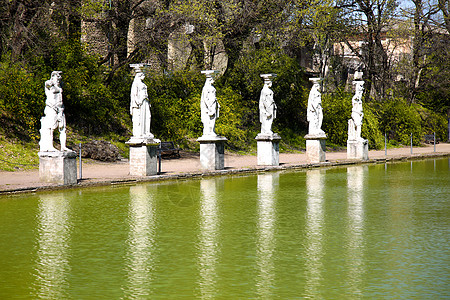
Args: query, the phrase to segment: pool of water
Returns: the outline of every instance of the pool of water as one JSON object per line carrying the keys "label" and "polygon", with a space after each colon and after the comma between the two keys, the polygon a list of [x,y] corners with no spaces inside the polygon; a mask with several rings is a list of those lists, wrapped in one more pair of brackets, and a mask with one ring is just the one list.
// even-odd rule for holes
{"label": "pool of water", "polygon": [[156,299],[181,299],[204,298],[227,299],[245,298],[282,299],[303,298],[326,299],[441,299],[450,297],[449,262],[450,162],[448,158],[431,160],[298,171],[268,172],[255,175],[219,177],[193,180],[74,190],[16,196],[0,197],[0,299]]}

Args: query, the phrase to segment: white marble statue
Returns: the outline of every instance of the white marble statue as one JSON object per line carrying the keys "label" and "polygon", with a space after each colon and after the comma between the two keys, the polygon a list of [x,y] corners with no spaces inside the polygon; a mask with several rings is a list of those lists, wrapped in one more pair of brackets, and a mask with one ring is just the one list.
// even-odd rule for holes
{"label": "white marble statue", "polygon": [[325,132],[321,129],[323,118],[323,114],[321,100],[320,84],[321,78],[310,78],[309,80],[313,82],[313,85],[310,92],[308,100],[307,113],[307,120],[309,123],[309,135],[324,136]]}
{"label": "white marble statue", "polygon": [[216,72],[212,70],[202,71],[202,73],[206,75],[206,79],[205,84],[202,91],[201,98],[201,120],[203,124],[203,136],[218,136],[215,132],[215,123],[219,115],[220,106],[216,98],[216,90],[212,83],[214,83],[213,74]]}
{"label": "white marble statue", "polygon": [[262,74],[261,77],[264,78],[264,85],[261,91],[259,103],[259,107],[261,127],[261,134],[266,135],[272,135],[273,133],[271,129],[272,128],[272,124],[276,116],[277,107],[274,101],[273,96],[273,92],[270,88],[272,84],[271,78],[276,76],[276,74]]}
{"label": "white marble statue", "polygon": [[361,129],[364,113],[363,115],[362,97],[364,89],[364,81],[352,81],[356,85],[355,90],[355,94],[352,98],[352,109],[351,118],[348,122],[348,140],[362,140],[361,135]]}
{"label": "white marble statue", "polygon": [[149,98],[148,100],[147,85],[143,81],[145,75],[139,66],[131,65],[136,69],[136,74],[131,88],[131,92],[130,96],[131,100],[130,107],[130,112],[132,116],[133,132],[133,137],[140,138],[153,138],[153,135],[150,131],[151,115]]}
{"label": "white marble statue", "polygon": [[64,113],[64,108],[62,96],[61,77],[61,71],[53,71],[51,74],[51,78],[45,82],[46,105],[44,111],[44,115],[41,119],[41,128],[40,130],[41,136],[39,144],[41,152],[59,151],[53,147],[53,131],[58,128],[61,148],[61,151],[72,151],[66,147],[66,121]]}

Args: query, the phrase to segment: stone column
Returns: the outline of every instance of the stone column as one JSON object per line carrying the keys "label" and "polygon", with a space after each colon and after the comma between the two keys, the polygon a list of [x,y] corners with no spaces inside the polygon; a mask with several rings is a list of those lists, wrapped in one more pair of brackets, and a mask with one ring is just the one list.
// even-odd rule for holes
{"label": "stone column", "polygon": [[310,163],[316,163],[325,162],[326,160],[325,149],[326,151],[325,145],[326,147],[326,135],[311,135],[309,134],[304,137],[306,141],[306,146],[307,162]]}
{"label": "stone column", "polygon": [[221,136],[203,136],[197,139],[200,144],[200,162],[203,169],[211,171],[214,170],[219,170],[224,169],[224,149],[226,138]]}
{"label": "stone column", "polygon": [[256,136],[257,144],[257,164],[261,166],[279,166],[279,145],[281,138],[277,133],[270,134],[263,134],[261,133]]}
{"label": "stone column", "polygon": [[62,184],[66,185],[77,184],[77,173],[76,160],[77,154],[73,151],[42,151],[38,152],[39,158],[39,173],[40,181],[52,183]]}
{"label": "stone column", "polygon": [[157,152],[160,144],[160,140],[151,138],[149,139],[138,139],[133,137],[130,141],[126,142],[130,147],[130,156],[129,161],[130,169],[129,174],[132,176],[149,176],[157,174]]}

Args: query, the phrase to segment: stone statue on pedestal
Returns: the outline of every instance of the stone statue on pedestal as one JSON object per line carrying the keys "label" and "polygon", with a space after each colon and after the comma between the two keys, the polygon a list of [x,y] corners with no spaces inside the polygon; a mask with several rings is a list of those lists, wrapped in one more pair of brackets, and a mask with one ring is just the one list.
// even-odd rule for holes
{"label": "stone statue on pedestal", "polygon": [[356,85],[355,90],[355,94],[352,98],[352,109],[351,118],[348,122],[348,140],[363,140],[361,137],[361,128],[363,120],[364,113],[363,112],[362,100],[364,81],[352,81]]}
{"label": "stone statue on pedestal", "polygon": [[313,85],[310,92],[308,100],[307,113],[307,120],[309,123],[309,131],[308,135],[315,136],[325,136],[325,132],[321,129],[323,118],[323,114],[321,100],[320,84],[321,78],[310,78],[309,80],[313,82]]}
{"label": "stone statue on pedestal", "polygon": [[271,78],[276,76],[276,74],[262,74],[261,77],[264,78],[264,85],[260,95],[259,108],[260,112],[261,132],[262,135],[272,135],[273,133],[271,129],[273,121],[276,117],[277,106],[276,105],[273,98],[273,92],[270,88],[272,84]]}
{"label": "stone statue on pedestal", "polygon": [[214,83],[213,74],[216,72],[213,70],[202,71],[202,73],[206,75],[206,79],[205,84],[202,91],[201,98],[201,120],[203,124],[203,136],[218,136],[215,132],[215,123],[219,115],[220,106],[216,98],[216,90],[212,83]]}
{"label": "stone statue on pedestal", "polygon": [[145,75],[139,66],[130,65],[136,69],[136,74],[131,88],[131,92],[130,96],[131,100],[130,107],[130,112],[132,116],[133,130],[133,137],[140,138],[153,138],[154,136],[150,131],[151,115],[149,98],[148,100],[147,85],[143,81]]}
{"label": "stone statue on pedestal", "polygon": [[41,138],[39,143],[41,152],[48,152],[59,151],[53,147],[53,131],[58,127],[60,135],[59,137],[61,146],[61,151],[72,151],[66,147],[66,121],[64,113],[64,107],[62,97],[61,76],[62,71],[53,71],[51,74],[51,78],[45,82],[46,106],[44,110],[44,115],[41,119],[41,130],[40,128]]}

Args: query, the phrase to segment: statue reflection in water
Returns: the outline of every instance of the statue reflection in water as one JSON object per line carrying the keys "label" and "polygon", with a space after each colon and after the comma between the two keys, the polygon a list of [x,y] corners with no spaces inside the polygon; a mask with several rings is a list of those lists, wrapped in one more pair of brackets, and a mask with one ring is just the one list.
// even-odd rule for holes
{"label": "statue reflection in water", "polygon": [[68,215],[69,205],[62,194],[49,194],[45,195],[40,195],[39,208],[37,218],[38,222],[37,245],[37,255],[35,272],[34,293],[35,298],[44,299],[68,299],[68,291],[69,285],[67,279],[67,275],[70,270],[68,255],[70,246],[69,244],[70,236]]}
{"label": "statue reflection in water", "polygon": [[305,267],[306,271],[306,275],[305,292],[307,296],[311,296],[318,295],[318,291],[323,274],[322,273],[324,269],[323,262],[323,238],[324,208],[323,190],[325,171],[321,170],[307,170],[306,175],[307,199],[306,224],[305,228],[306,232],[306,263]]}
{"label": "statue reflection in water", "polygon": [[153,189],[157,186],[143,185],[130,186],[130,200],[128,217],[129,229],[127,244],[128,246],[126,259],[127,261],[127,273],[128,285],[124,290],[127,298],[138,298],[147,297],[152,294],[151,291],[152,273],[154,265],[154,244],[155,228],[154,195]]}
{"label": "statue reflection in water", "polygon": [[346,248],[347,248],[349,265],[349,273],[346,281],[349,283],[350,289],[349,293],[354,294],[361,294],[362,290],[362,279],[365,272],[363,252],[364,238],[363,240],[364,228],[364,198],[363,194],[364,188],[364,166],[352,166],[347,169],[348,209],[348,242]]}
{"label": "statue reflection in water", "polygon": [[259,268],[259,274],[257,278],[257,287],[258,293],[261,298],[268,298],[272,297],[271,288],[274,284],[274,275],[275,269],[273,260],[273,256],[275,251],[275,227],[276,223],[275,196],[277,191],[279,179],[279,173],[268,173],[266,174],[258,174],[258,179],[257,183],[258,191],[258,226],[257,249],[257,264]]}
{"label": "statue reflection in water", "polygon": [[223,183],[224,178],[214,178],[212,179],[202,179],[200,183],[201,196],[199,243],[199,248],[200,252],[199,257],[200,291],[202,298],[215,298],[216,294],[217,276],[216,267],[218,263],[218,226],[219,222],[218,217],[217,190]]}

